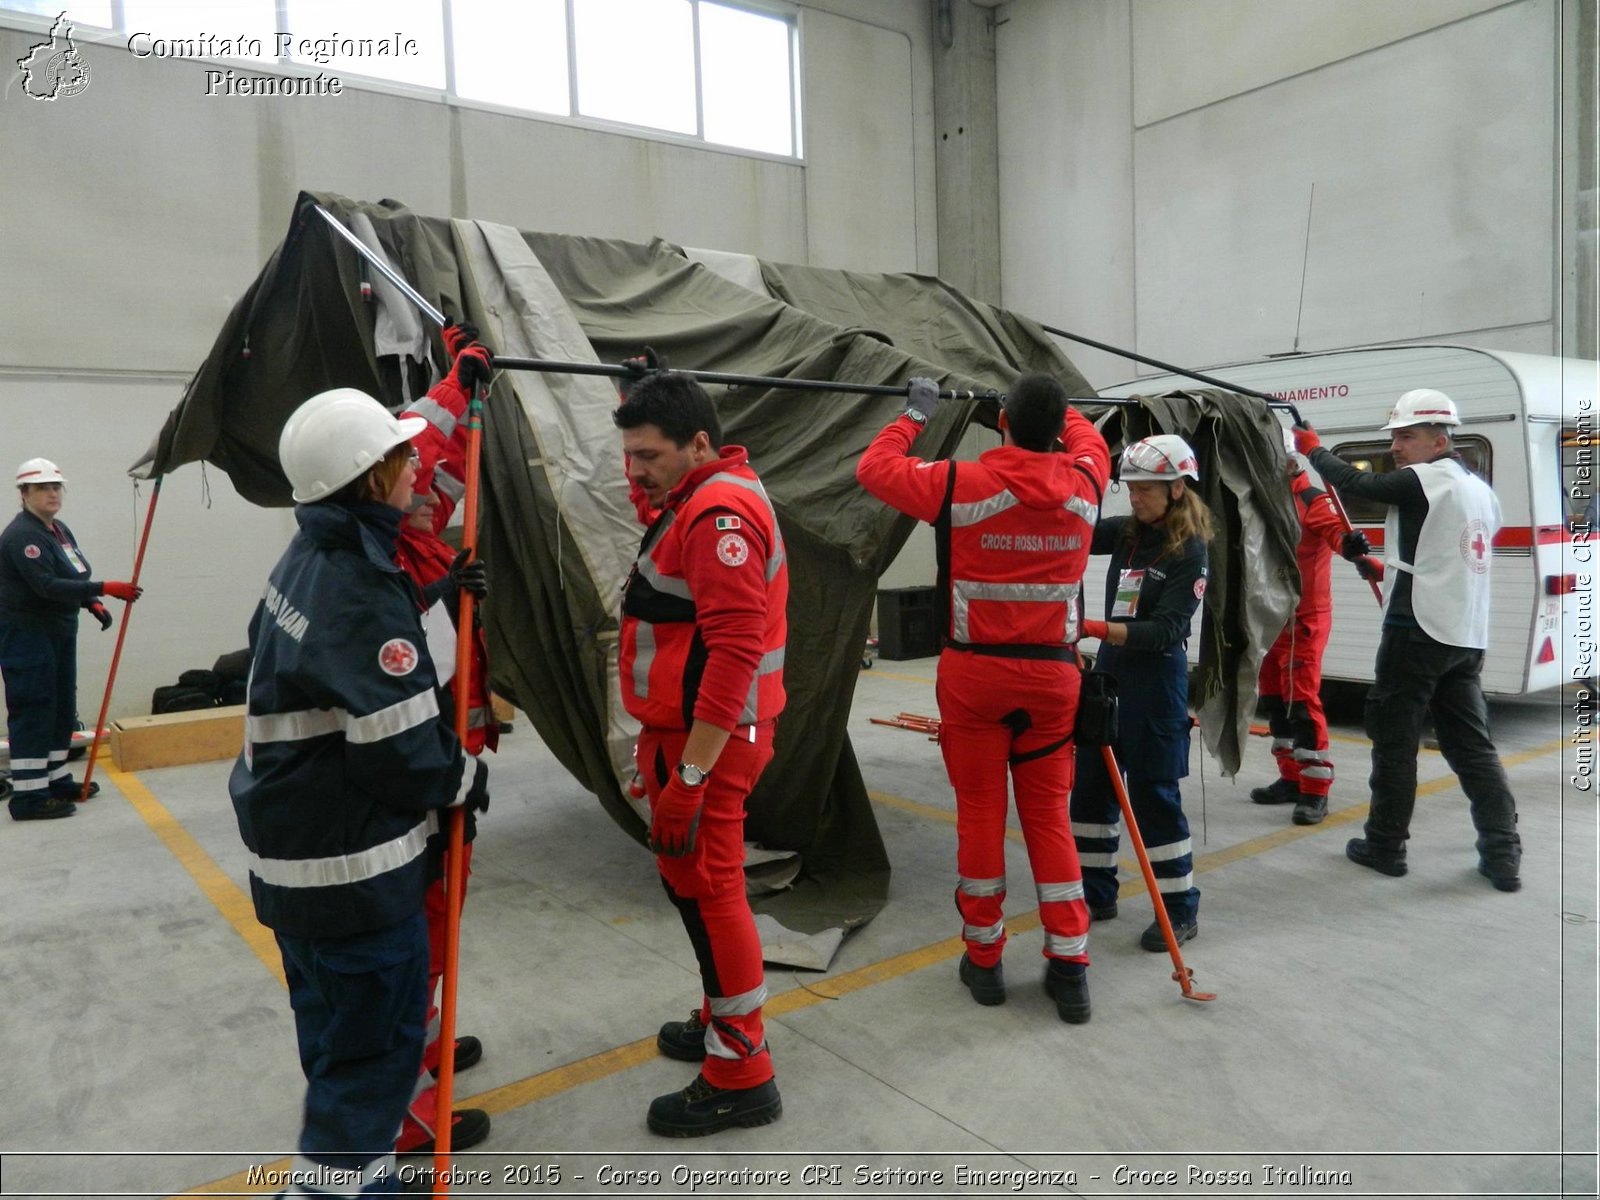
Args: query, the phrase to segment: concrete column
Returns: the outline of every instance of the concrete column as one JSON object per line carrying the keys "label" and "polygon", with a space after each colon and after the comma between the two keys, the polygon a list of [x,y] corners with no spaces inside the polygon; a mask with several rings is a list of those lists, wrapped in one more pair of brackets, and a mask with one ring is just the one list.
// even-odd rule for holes
{"label": "concrete column", "polygon": [[1001,300],[998,165],[998,140],[994,32],[997,10],[966,0],[928,0],[935,34],[933,42],[936,192],[939,276],[969,295],[995,304]]}

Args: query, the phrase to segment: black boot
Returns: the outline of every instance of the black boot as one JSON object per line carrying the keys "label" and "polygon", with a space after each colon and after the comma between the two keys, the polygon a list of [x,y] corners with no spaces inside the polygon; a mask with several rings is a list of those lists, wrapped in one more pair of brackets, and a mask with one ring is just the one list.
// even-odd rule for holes
{"label": "black boot", "polygon": [[57,819],[76,815],[76,806],[73,800],[56,798],[47,794],[27,793],[25,797],[14,794],[9,803],[9,812],[16,821]]}
{"label": "black boot", "polygon": [[973,999],[981,1005],[994,1006],[1004,1003],[1006,995],[1002,966],[998,961],[993,967],[984,968],[972,963],[965,953],[960,960],[958,972],[960,980],[971,991]]}
{"label": "black boot", "polygon": [[1266,805],[1290,803],[1297,803],[1300,798],[1299,786],[1290,780],[1280,778],[1269,785],[1252,789],[1249,797],[1254,803]]}
{"label": "black boot", "polygon": [[1404,876],[1407,872],[1406,853],[1403,847],[1397,850],[1378,848],[1365,839],[1358,838],[1347,841],[1346,855],[1353,862],[1383,874],[1395,877]]}
{"label": "black boot", "polygon": [[1327,797],[1301,793],[1291,818],[1295,825],[1309,826],[1321,823],[1327,815],[1328,807]]}
{"label": "black boot", "polygon": [[1478,872],[1490,881],[1495,888],[1503,892],[1515,892],[1520,890],[1521,884],[1518,864],[1514,862],[1492,862],[1480,858]]}
{"label": "black boot", "polygon": [[[491,1127],[491,1118],[484,1109],[457,1109],[452,1114],[451,1137],[451,1153],[467,1149],[480,1143],[488,1137]],[[429,1155],[435,1153],[436,1145],[434,1138],[429,1139],[407,1147],[397,1147],[396,1152],[400,1155]]]}
{"label": "black boot", "polygon": [[[1180,945],[1194,938],[1198,931],[1197,916],[1185,919],[1174,916],[1169,913],[1169,920],[1176,943]],[[1141,935],[1140,944],[1143,949],[1150,952],[1160,952],[1167,949],[1167,944],[1161,928],[1159,920],[1153,922]]]}
{"label": "black boot", "polygon": [[1049,959],[1044,979],[1045,991],[1056,1003],[1060,1020],[1074,1024],[1086,1023],[1090,1018],[1090,1004],[1085,964],[1067,962],[1057,959]]}
{"label": "black boot", "polygon": [[678,1061],[695,1062],[703,1061],[706,1057],[705,1042],[706,1027],[700,1019],[700,1011],[695,1009],[687,1021],[670,1021],[663,1024],[658,1032],[657,1045],[659,1052]]}
{"label": "black boot", "polygon": [[1106,903],[1097,905],[1092,903],[1088,905],[1088,914],[1091,922],[1101,922],[1113,919],[1118,915],[1118,901],[1114,898]]}
{"label": "black boot", "polygon": [[[453,1064],[453,1072],[458,1074],[476,1065],[482,1059],[483,1049],[480,1039],[471,1035],[465,1035],[455,1038],[455,1050]],[[438,1071],[436,1067],[430,1072],[434,1078],[438,1078]]]}
{"label": "black boot", "polygon": [[761,1126],[775,1121],[782,1115],[782,1101],[773,1079],[753,1087],[738,1089],[721,1089],[712,1085],[702,1075],[698,1075],[686,1089],[655,1098],[648,1109],[647,1126],[651,1132],[667,1137],[694,1137],[708,1135],[735,1126]]}

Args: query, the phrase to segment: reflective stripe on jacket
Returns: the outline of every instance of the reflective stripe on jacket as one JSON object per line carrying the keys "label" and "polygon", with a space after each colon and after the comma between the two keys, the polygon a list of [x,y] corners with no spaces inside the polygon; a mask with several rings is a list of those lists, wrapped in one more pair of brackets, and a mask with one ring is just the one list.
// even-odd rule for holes
{"label": "reflective stripe on jacket", "polygon": [[690,473],[667,498],[661,513],[646,534],[624,592],[620,655],[621,688],[626,709],[643,724],[656,729],[682,729],[701,719],[725,729],[773,720],[784,708],[783,669],[786,639],[787,561],[775,512],[742,447],[723,447],[721,458]]}

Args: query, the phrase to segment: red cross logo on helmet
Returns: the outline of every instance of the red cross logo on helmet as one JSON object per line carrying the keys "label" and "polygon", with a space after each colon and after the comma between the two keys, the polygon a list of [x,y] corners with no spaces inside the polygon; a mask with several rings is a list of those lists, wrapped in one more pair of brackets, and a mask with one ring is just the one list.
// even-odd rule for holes
{"label": "red cross logo on helmet", "polygon": [[1181,437],[1170,434],[1158,434],[1130,444],[1123,452],[1120,461],[1119,478],[1124,482],[1145,481],[1174,482],[1186,476],[1198,482],[1200,478],[1197,459],[1192,447]]}
{"label": "red cross logo on helmet", "polygon": [[418,664],[418,652],[414,644],[406,639],[396,638],[388,641],[380,649],[378,657],[380,666],[384,672],[393,676],[403,676],[412,672]]}

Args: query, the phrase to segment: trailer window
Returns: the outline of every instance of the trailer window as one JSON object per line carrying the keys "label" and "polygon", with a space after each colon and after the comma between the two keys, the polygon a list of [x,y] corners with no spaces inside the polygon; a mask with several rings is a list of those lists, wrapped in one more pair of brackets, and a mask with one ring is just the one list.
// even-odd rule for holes
{"label": "trailer window", "polygon": [[[1337,456],[1361,470],[1384,474],[1395,469],[1389,441],[1346,442],[1331,448]],[[1480,436],[1467,435],[1454,438],[1455,449],[1470,471],[1492,484],[1492,453],[1488,441]],[[1375,525],[1383,523],[1389,506],[1356,496],[1341,494],[1350,520],[1354,525]]]}
{"label": "trailer window", "polygon": [[1597,522],[1596,454],[1600,441],[1592,431],[1583,431],[1571,427],[1563,429],[1561,439],[1561,480],[1568,532],[1594,534]]}

